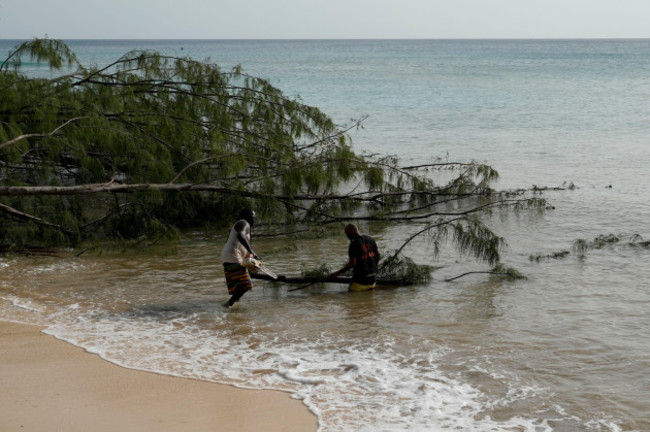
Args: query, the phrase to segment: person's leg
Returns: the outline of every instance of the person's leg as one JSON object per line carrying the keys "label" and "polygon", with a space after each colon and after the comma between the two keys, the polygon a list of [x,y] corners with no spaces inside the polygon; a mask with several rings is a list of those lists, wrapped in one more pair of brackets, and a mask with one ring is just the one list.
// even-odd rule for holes
{"label": "person's leg", "polygon": [[239,300],[249,289],[244,288],[240,286],[237,286],[232,294],[231,298],[227,301],[228,306],[233,306],[235,302],[239,301]]}
{"label": "person's leg", "polygon": [[228,290],[232,297],[223,306],[231,307],[248,291],[253,287],[250,275],[245,267],[235,264],[224,265],[226,271],[226,275]]}

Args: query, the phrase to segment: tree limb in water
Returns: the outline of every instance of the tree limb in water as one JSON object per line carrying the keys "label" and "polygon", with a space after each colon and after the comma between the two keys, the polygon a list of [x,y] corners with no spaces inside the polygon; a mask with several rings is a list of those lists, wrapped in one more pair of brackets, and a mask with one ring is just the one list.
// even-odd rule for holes
{"label": "tree limb in water", "polygon": [[510,279],[525,279],[527,278],[514,269],[510,268],[505,268],[501,266],[498,266],[494,269],[487,271],[475,271],[467,272],[455,277],[451,278],[445,279],[445,282],[450,282],[461,278],[468,275],[475,274],[487,274],[494,275],[503,276]]}
{"label": "tree limb in water", "polygon": [[[353,281],[351,277],[310,277],[298,276],[294,277],[290,276],[280,275],[275,279],[263,273],[251,272],[251,278],[270,281],[275,281],[290,284],[307,284],[326,283],[349,284]],[[412,282],[394,279],[377,279],[376,284],[380,286],[403,286],[412,285]]]}

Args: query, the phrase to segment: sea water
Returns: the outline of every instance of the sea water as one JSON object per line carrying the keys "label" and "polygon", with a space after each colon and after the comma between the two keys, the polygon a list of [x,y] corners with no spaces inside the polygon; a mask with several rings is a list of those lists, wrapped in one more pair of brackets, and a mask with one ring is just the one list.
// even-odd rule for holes
{"label": "sea water", "polygon": [[[417,261],[440,266],[429,284],[349,294],[342,286],[314,286],[295,292],[259,280],[234,311],[220,307],[227,295],[218,256],[227,232],[189,233],[174,250],[154,249],[146,253],[85,254],[73,259],[0,257],[0,316],[4,319],[47,326],[46,332],[127,367],[254,388],[286,390],[317,414],[321,431],[650,431],[650,309],[648,249],[633,239],[649,239],[650,193],[648,182],[650,155],[650,40],[507,40],[235,41],[68,41],[83,62],[106,65],[131,49],[154,49],[166,54],[208,59],[227,70],[240,63],[249,74],[265,77],[286,93],[325,110],[341,126],[365,115],[364,129],[351,132],[356,151],[398,155],[405,165],[437,161],[486,162],[499,171],[498,189],[563,186],[542,194],[554,207],[553,211],[488,216],[489,225],[509,242],[502,261],[528,278],[511,282],[479,273],[448,282],[444,279],[490,268],[446,249],[437,259],[426,242],[415,242],[405,252]],[[298,242],[268,238],[254,238],[255,249],[272,269],[290,276],[325,262],[335,269],[346,262],[347,241],[342,235]],[[396,229],[370,231],[383,250],[394,249],[418,227],[406,224]],[[574,242],[612,234],[620,240],[580,255],[571,249]],[[17,41],[0,41],[0,52],[6,52]],[[31,64],[32,73],[41,73],[40,66]]]}

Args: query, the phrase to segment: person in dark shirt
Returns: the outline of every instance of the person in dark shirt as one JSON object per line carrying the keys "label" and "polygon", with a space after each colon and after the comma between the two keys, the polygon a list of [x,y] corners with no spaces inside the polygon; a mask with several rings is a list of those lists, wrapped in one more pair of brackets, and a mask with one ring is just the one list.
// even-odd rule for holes
{"label": "person in dark shirt", "polygon": [[337,277],[341,274],[353,268],[353,273],[352,280],[348,288],[352,291],[363,291],[376,288],[376,281],[377,265],[380,258],[380,253],[374,239],[370,236],[361,234],[357,226],[353,224],[350,224],[345,227],[345,233],[350,241],[350,245],[348,251],[349,260],[347,264],[339,270],[331,274],[331,277]]}

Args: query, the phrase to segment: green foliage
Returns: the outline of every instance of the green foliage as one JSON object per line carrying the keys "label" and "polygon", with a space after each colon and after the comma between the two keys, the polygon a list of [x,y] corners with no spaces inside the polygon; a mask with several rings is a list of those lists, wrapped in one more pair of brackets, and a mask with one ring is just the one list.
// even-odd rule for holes
{"label": "green foliage", "polygon": [[0,73],[3,69],[7,69],[12,66],[15,70],[19,69],[22,63],[22,56],[27,55],[31,60],[48,63],[51,69],[61,69],[65,64],[69,67],[78,64],[76,56],[63,41],[57,40],[36,38],[35,40],[22,43],[16,47],[0,65]]}
{"label": "green foliage", "polygon": [[386,255],[391,257],[380,262],[378,273],[378,277],[391,280],[396,280],[403,284],[423,284],[431,280],[431,273],[435,270],[434,266],[415,263],[411,258],[394,252],[391,252]]}
{"label": "green foliage", "polygon": [[[66,212],[62,227],[77,232],[90,221],[87,214],[104,214],[105,235],[138,237],[149,232],[150,223],[134,220],[140,218],[175,226],[199,226],[207,221],[222,220],[238,211],[231,206],[251,206],[250,198],[258,196],[256,205],[271,213],[280,210],[264,197],[280,193],[288,196],[331,192],[341,179],[349,178],[365,166],[350,161],[355,156],[348,147],[344,135],[323,112],[285,96],[265,80],[245,75],[240,69],[224,72],[216,65],[144,51],[133,51],[116,60],[109,68],[82,67],[64,42],[37,38],[19,45],[3,64],[0,75],[0,178],[3,185],[39,186],[88,184],[109,182],[163,184],[170,182],[219,185],[231,192],[220,196],[208,196],[195,193],[184,197],[140,194],[137,199],[138,212],[121,212],[107,199],[90,196],[79,199],[84,203],[73,208],[60,196],[56,211]],[[31,78],[20,74],[21,59],[26,56],[59,70],[65,64],[77,66],[77,71],[51,79]],[[55,212],[29,205],[31,197],[12,199],[13,208],[49,221]],[[99,226],[92,223],[80,236],[92,237]],[[244,190],[249,199],[241,198]]]}
{"label": "green foliage", "polygon": [[608,246],[612,246],[616,244],[621,244],[625,246],[637,248],[639,247],[644,248],[650,248],[650,241],[644,241],[642,236],[638,234],[634,234],[627,242],[621,242],[621,237],[611,233],[606,235],[599,235],[590,241],[583,239],[578,239],[573,242],[573,248],[574,252],[581,257],[585,257],[588,251],[601,249]]}
{"label": "green foliage", "polygon": [[327,264],[324,263],[319,266],[315,268],[309,268],[311,269],[304,268],[302,269],[301,276],[305,278],[309,278],[324,279],[328,277],[332,272],[332,271]]}
{"label": "green foliage", "polygon": [[620,241],[619,237],[613,234],[607,235],[600,235],[595,238],[591,241],[588,241],[584,239],[579,239],[575,240],[572,247],[575,253],[579,256],[584,257],[589,250],[600,249],[607,245],[611,245]]}
{"label": "green foliage", "polygon": [[527,278],[517,270],[511,267],[506,267],[501,263],[496,264],[490,272],[494,276],[504,277],[509,280],[525,279]]}
{"label": "green foliage", "polygon": [[366,173],[365,179],[366,183],[370,189],[374,189],[376,190],[381,188],[384,184],[384,172],[382,168],[376,167],[370,167]]}
{"label": "green foliage", "polygon": [[583,257],[585,256],[589,248],[589,245],[586,240],[582,239],[576,239],[573,243],[572,248],[573,250],[578,256]]}
{"label": "green foliage", "polygon": [[456,243],[458,250],[462,253],[471,253],[479,260],[484,261],[495,266],[500,260],[500,251],[506,241],[501,237],[497,236],[477,219],[473,217],[453,225],[454,242]]}
{"label": "green foliage", "polygon": [[595,238],[593,242],[592,243],[592,247],[595,249],[600,249],[605,246],[608,245],[612,244],[617,243],[621,240],[619,237],[613,234],[608,234],[610,235],[601,235]]}
{"label": "green foliage", "polygon": [[566,250],[562,250],[562,251],[555,252],[550,254],[542,255],[530,255],[528,259],[532,262],[539,262],[545,259],[547,260],[550,259],[561,259],[567,257],[570,253],[570,252]]}

